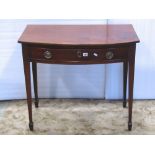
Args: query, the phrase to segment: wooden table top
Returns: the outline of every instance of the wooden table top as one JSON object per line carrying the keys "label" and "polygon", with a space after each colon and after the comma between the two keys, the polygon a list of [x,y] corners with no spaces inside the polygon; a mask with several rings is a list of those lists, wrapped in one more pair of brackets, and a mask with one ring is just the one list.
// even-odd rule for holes
{"label": "wooden table top", "polygon": [[18,41],[20,43],[44,44],[57,45],[110,45],[126,43],[138,43],[139,41],[139,37],[138,39],[137,35],[134,30],[132,25],[28,25]]}

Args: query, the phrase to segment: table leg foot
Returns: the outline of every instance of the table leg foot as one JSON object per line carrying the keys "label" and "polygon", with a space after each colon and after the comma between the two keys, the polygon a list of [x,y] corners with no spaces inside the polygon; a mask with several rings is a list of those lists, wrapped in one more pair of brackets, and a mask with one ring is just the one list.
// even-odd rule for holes
{"label": "table leg foot", "polygon": [[35,103],[35,107],[38,108],[39,106],[38,101],[33,102]]}
{"label": "table leg foot", "polygon": [[125,105],[127,104],[126,101],[123,101],[123,108],[124,108],[128,107]]}
{"label": "table leg foot", "polygon": [[128,130],[131,131],[132,129],[132,122],[129,122],[128,125]]}
{"label": "table leg foot", "polygon": [[30,122],[29,124],[29,128],[32,132],[33,130],[33,122]]}

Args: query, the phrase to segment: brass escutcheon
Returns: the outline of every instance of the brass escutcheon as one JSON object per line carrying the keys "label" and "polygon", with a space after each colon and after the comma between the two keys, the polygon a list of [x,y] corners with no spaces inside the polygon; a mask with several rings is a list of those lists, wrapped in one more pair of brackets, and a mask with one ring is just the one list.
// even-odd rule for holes
{"label": "brass escutcheon", "polygon": [[44,53],[44,57],[47,59],[51,59],[52,57],[52,53],[49,51],[45,51]]}
{"label": "brass escutcheon", "polygon": [[106,59],[110,59],[109,60],[113,58],[114,57],[114,53],[110,51],[106,53]]}

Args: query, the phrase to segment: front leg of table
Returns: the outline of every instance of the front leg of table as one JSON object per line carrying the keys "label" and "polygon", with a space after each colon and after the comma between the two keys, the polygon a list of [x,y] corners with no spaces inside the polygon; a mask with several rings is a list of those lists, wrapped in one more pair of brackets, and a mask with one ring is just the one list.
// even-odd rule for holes
{"label": "front leg of table", "polygon": [[37,79],[37,63],[36,62],[32,62],[32,68],[33,78],[34,88],[35,102],[35,107],[38,108],[38,101],[39,103],[38,96],[38,92]]}
{"label": "front leg of table", "polygon": [[135,54],[136,44],[134,47],[133,45],[130,49],[129,56],[128,54],[129,64],[129,97],[128,102],[129,106],[128,111],[129,109],[128,113],[129,111],[128,124],[128,130],[131,131],[132,129],[132,115],[133,99],[133,92],[134,80],[134,76],[135,60]]}
{"label": "front leg of table", "polygon": [[25,80],[26,86],[27,100],[28,109],[29,119],[29,127],[31,131],[33,130],[33,126],[32,115],[32,102],[31,87],[31,83],[30,68],[30,62],[24,60],[24,66]]}

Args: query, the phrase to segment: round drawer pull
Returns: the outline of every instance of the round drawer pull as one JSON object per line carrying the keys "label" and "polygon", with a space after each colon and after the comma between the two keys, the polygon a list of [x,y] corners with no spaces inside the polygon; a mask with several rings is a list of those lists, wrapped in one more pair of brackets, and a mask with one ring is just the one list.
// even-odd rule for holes
{"label": "round drawer pull", "polygon": [[106,59],[110,59],[109,60],[113,58],[114,57],[114,53],[110,51],[106,53]]}
{"label": "round drawer pull", "polygon": [[49,51],[45,51],[44,54],[43,54],[46,59],[51,59],[52,57],[52,53]]}
{"label": "round drawer pull", "polygon": [[78,58],[82,58],[82,52],[81,51],[77,51],[77,54]]}

